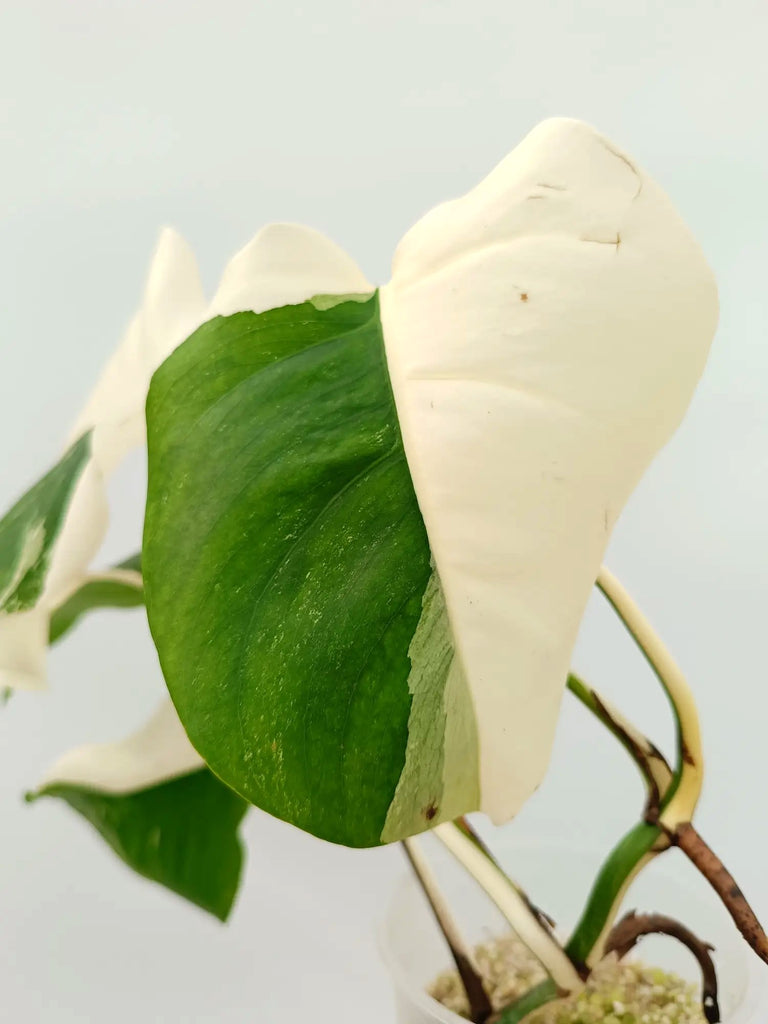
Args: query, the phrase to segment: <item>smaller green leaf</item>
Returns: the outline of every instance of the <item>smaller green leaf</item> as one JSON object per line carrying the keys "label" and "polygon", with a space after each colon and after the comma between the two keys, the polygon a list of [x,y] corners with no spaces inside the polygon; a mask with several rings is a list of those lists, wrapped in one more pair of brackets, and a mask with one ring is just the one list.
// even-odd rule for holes
{"label": "smaller green leaf", "polygon": [[[442,700],[429,700],[429,675],[449,659],[425,652],[418,679],[411,680],[409,649],[423,612],[423,598],[432,573],[428,541],[406,460],[389,380],[377,297],[345,302],[320,310],[314,302],[212,319],[179,346],[153,377],[147,403],[149,472],[144,541],[144,573],[149,621],[169,691],[193,746],[219,776],[258,807],[324,839],[355,847],[380,845],[394,795],[410,757],[403,793],[386,839],[401,838],[398,827],[425,829],[438,811],[431,801],[444,795],[444,769],[451,772],[456,759],[418,751],[419,744],[442,742],[445,730],[427,728],[431,713],[449,719]],[[442,698],[443,676],[431,683]],[[410,724],[419,735],[408,750]],[[409,721],[417,689],[420,703]],[[475,808],[461,803],[454,814]]]}
{"label": "smaller green leaf", "polygon": [[71,785],[53,784],[27,797],[30,802],[42,796],[59,797],[91,823],[122,860],[137,873],[164,886],[224,921],[231,911],[239,884],[243,860],[243,851],[237,831],[249,805],[220,781],[207,768],[199,770],[143,790],[126,795],[108,794]]}
{"label": "smaller green leaf", "polygon": [[53,547],[61,529],[75,487],[90,457],[91,451],[91,435],[88,431],[73,445],[58,463],[17,502],[0,522],[0,611],[11,612],[23,611],[34,607],[42,593]]}
{"label": "smaller green leaf", "polygon": [[[107,608],[136,608],[144,605],[143,583],[139,580],[130,582],[117,576],[110,577],[109,572],[100,577],[96,577],[88,580],[63,603],[51,616],[49,635],[49,643],[54,644],[76,625],[80,618],[92,610]],[[140,572],[140,553],[114,567],[114,569]]]}

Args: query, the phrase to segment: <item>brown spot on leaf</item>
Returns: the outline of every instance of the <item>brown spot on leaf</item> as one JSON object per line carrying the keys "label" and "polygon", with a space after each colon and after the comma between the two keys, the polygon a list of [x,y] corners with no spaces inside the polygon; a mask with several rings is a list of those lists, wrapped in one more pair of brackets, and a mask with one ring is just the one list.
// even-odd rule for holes
{"label": "brown spot on leaf", "polygon": [[527,292],[521,292],[520,296],[520,300],[524,302],[527,302],[529,297]]}
{"label": "brown spot on leaf", "polygon": [[438,811],[437,805],[433,802],[424,810],[424,815],[427,821],[433,820],[436,815]]}

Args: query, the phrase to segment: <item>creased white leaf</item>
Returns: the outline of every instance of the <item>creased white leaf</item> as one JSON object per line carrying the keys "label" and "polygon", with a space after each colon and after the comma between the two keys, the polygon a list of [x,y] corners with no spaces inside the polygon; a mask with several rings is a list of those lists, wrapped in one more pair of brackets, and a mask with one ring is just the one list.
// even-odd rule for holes
{"label": "creased white leaf", "polygon": [[391,283],[382,290],[382,318],[389,367],[409,465],[445,595],[454,636],[474,700],[479,731],[482,808],[498,823],[511,817],[539,784],[548,762],[560,702],[580,621],[615,521],[645,468],[681,421],[704,365],[717,320],[716,284],[700,250],[666,195],[630,158],[588,125],[558,118],[539,125],[484,181],[462,198],[435,208],[407,233],[396,252]]}
{"label": "creased white leaf", "polygon": [[145,437],[144,406],[151,376],[172,350],[206,319],[206,305],[194,256],[186,241],[172,229],[166,228],[160,234],[150,266],[141,307],[131,322],[122,342],[104,369],[70,435],[71,442],[93,427],[93,459],[104,475],[108,475],[131,449],[142,443]]}

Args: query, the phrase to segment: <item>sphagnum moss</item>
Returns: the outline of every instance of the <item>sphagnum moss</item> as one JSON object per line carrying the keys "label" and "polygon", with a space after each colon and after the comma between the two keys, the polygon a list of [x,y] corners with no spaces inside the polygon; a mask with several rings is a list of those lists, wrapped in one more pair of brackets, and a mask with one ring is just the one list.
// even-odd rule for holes
{"label": "sphagnum moss", "polygon": [[[706,1024],[695,986],[672,974],[636,961],[619,962],[615,956],[609,956],[596,967],[583,993],[544,1007],[526,1019],[526,1024]],[[476,963],[482,975],[494,1008],[498,1011],[545,978],[542,968],[521,942],[512,934],[477,946],[475,950]],[[468,1017],[468,1007],[463,987],[456,971],[445,971],[429,986],[429,995],[461,1016]]]}

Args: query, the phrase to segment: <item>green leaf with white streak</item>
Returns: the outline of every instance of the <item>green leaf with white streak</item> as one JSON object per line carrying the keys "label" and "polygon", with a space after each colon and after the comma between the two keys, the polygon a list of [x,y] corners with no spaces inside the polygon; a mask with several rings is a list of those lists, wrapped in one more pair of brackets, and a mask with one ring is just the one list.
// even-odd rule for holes
{"label": "green leaf with white streak", "polygon": [[51,615],[49,634],[49,643],[54,644],[73,628],[83,616],[92,611],[107,608],[128,609],[143,606],[144,602],[143,582],[140,573],[140,555],[135,555],[102,574],[93,574],[61,605]]}
{"label": "green leaf with white streak", "polygon": [[148,615],[170,692],[192,743],[221,778],[251,802],[323,838],[353,846],[368,846],[402,837],[477,806],[477,754],[471,708],[461,672],[454,662],[447,622],[404,452],[384,355],[377,296],[364,300],[311,303],[214,319],[195,332],[155,374],[148,399],[149,484],[143,560]]}
{"label": "green leaf with white streak", "polygon": [[92,825],[126,864],[139,874],[166,887],[222,920],[229,916],[237,892],[243,861],[243,852],[237,833],[248,805],[205,768],[199,770],[134,793],[110,794],[72,785],[52,784],[32,795],[29,799],[47,796],[62,799]]}
{"label": "green leaf with white streak", "polygon": [[33,608],[42,594],[53,547],[61,529],[74,489],[90,457],[91,435],[87,432],[70,448],[60,461],[19,500],[0,522],[0,611],[10,613],[24,611]]}

